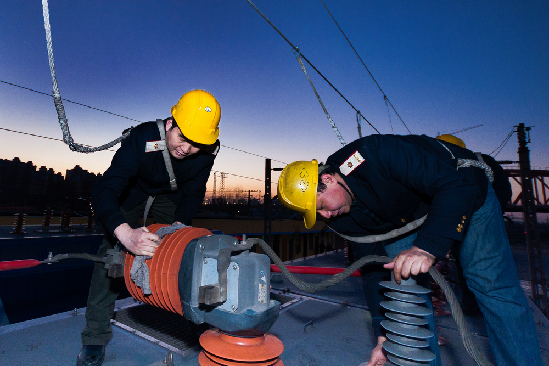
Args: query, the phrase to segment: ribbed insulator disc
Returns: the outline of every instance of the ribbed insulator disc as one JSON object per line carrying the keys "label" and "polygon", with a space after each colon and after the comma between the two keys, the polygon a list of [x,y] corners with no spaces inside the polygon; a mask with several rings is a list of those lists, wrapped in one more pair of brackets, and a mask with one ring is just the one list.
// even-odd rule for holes
{"label": "ribbed insulator disc", "polygon": [[204,366],[283,366],[283,362],[279,359],[271,360],[264,362],[237,362],[220,358],[213,355],[203,350],[199,355],[198,359],[199,365]]}
{"label": "ribbed insulator disc", "polygon": [[[205,352],[201,354],[201,358],[215,363],[204,363],[200,362],[200,365],[265,365],[282,365],[281,361],[278,359],[284,348],[281,341],[276,337],[270,334],[265,334],[261,336],[248,338],[232,336],[222,333],[218,330],[208,330],[200,336],[200,343]],[[225,363],[218,363],[222,360]]]}
{"label": "ribbed insulator disc", "polygon": [[415,325],[419,326],[423,325],[427,325],[428,323],[427,319],[420,317],[410,316],[398,313],[388,312],[386,312],[385,315],[388,318],[397,322],[411,325]]}
{"label": "ribbed insulator disc", "polygon": [[[143,290],[134,283],[131,279],[130,272],[135,256],[129,252],[126,256],[124,270],[126,287],[132,296],[139,301],[183,315],[179,291],[179,270],[184,251],[188,243],[197,238],[211,234],[211,232],[203,228],[185,227],[172,234],[166,235],[156,250],[153,257],[145,261],[149,269],[149,282],[152,294],[148,295],[144,295]],[[162,227],[169,226],[164,224],[153,224],[147,228],[152,234]]]}
{"label": "ribbed insulator disc", "polygon": [[400,285],[392,281],[381,281],[380,284],[382,286],[396,291],[417,294],[428,294],[432,291],[431,290],[421,286],[417,285]]}
{"label": "ribbed insulator disc", "polygon": [[427,339],[434,336],[434,333],[429,330],[425,328],[406,324],[403,324],[386,320],[381,320],[381,326],[387,330],[398,335],[415,338],[423,339]]}
{"label": "ribbed insulator disc", "polygon": [[424,340],[412,339],[413,338],[404,337],[388,332],[387,331],[386,336],[387,338],[395,343],[405,346],[409,347],[424,348],[429,346],[429,342]]}
{"label": "ribbed insulator disc", "polygon": [[409,303],[406,303],[398,301],[383,301],[379,303],[382,307],[393,312],[401,313],[409,315],[421,316],[425,316],[429,315],[433,313],[429,308]]}
{"label": "ribbed insulator disc", "polygon": [[434,353],[426,349],[412,348],[399,345],[390,341],[385,341],[383,344],[383,348],[388,352],[399,357],[413,361],[422,362],[429,362],[435,359]]}
{"label": "ribbed insulator disc", "polygon": [[397,292],[389,291],[384,293],[384,295],[392,299],[405,302],[418,304],[422,304],[426,302],[426,299],[422,298],[422,297],[411,294],[401,292]]}
{"label": "ribbed insulator disc", "polygon": [[389,354],[388,353],[387,357],[394,365],[403,366],[429,366],[429,363],[411,361]]}

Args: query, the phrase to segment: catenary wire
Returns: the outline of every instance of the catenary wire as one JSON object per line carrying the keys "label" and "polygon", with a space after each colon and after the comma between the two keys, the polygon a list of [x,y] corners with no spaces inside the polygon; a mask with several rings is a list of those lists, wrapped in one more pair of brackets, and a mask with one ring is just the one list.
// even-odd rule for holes
{"label": "catenary wire", "polygon": [[[130,118],[126,116],[118,114],[105,110],[93,107],[85,104],[72,101],[67,99],[62,100],[91,109],[97,111],[106,113],[114,116],[119,117],[139,123],[143,123],[144,122],[134,119]],[[0,83],[2,83],[19,88],[33,92],[39,94],[52,97],[53,95],[26,87],[2,80],[0,80]],[[36,135],[29,133],[3,128],[0,128],[7,131],[24,134],[63,142],[63,140],[54,138]],[[234,148],[226,145],[221,145],[222,147],[230,149],[254,156],[269,159],[268,157],[245,151],[241,149]],[[287,165],[288,163],[275,159],[271,159],[271,160]],[[90,146],[89,144],[84,146]]]}
{"label": "catenary wire", "polygon": [[[300,53],[301,58],[307,62],[342,98],[346,101],[349,106],[355,110],[355,112],[358,112],[358,109],[332,84],[312,63],[301,53],[297,47],[292,44],[289,40],[257,7],[254,3],[249,0],[246,0],[271,26],[295,51]],[[380,132],[361,114],[359,115],[379,134]]]}
{"label": "catenary wire", "polygon": [[[13,130],[1,127],[0,126],[0,130],[8,131],[9,132],[22,134],[45,139],[63,142],[63,140],[55,138],[33,134],[31,133]],[[225,173],[236,177],[264,182],[264,180],[257,178],[248,177],[227,172]],[[237,149],[233,149],[235,150],[243,152],[251,155],[258,156],[262,157],[261,156],[256,154],[248,153],[242,150]],[[116,150],[107,149],[109,150],[107,151],[111,151],[115,152]],[[87,146],[89,145],[84,145]]]}
{"label": "catenary wire", "polygon": [[[515,131],[514,126],[513,129],[511,131],[498,147],[492,151],[489,155],[490,155],[494,157],[498,155],[510,139],[514,133]],[[498,152],[494,155],[492,155],[493,154],[497,151]]]}
{"label": "catenary wire", "polygon": [[[355,53],[378,88],[383,95],[386,104],[390,105],[393,110],[411,135],[411,132],[388,98],[366,65],[354,47],[329,10],[323,0],[320,0],[326,9],[328,13],[336,25]],[[392,130],[392,124],[391,127]]]}

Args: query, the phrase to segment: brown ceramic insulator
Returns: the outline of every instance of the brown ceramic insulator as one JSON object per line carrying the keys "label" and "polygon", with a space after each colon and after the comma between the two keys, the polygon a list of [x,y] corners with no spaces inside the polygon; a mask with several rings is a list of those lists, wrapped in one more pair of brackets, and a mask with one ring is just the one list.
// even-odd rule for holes
{"label": "brown ceramic insulator", "polygon": [[168,239],[167,239],[162,252],[162,257],[159,257],[159,264],[157,268],[157,272],[155,274],[155,282],[159,285],[157,286],[162,296],[162,298],[167,310],[177,313],[177,312],[170,299],[165,272],[167,273],[169,265],[174,249],[177,245],[183,245],[185,248],[188,243],[184,238],[185,234],[193,228],[188,227],[179,230]]}
{"label": "brown ceramic insulator", "polygon": [[[207,235],[211,235],[210,231],[201,228],[185,227],[172,234],[166,235],[156,250],[154,256],[146,261],[149,271],[149,282],[152,294],[148,295],[144,295],[143,290],[136,285],[131,279],[130,272],[135,256],[129,252],[126,256],[124,272],[126,286],[131,295],[139,301],[183,315],[179,291],[178,275],[184,251],[189,242],[197,238]],[[160,228],[169,225],[161,224],[153,224],[148,227],[149,231],[154,233]]]}
{"label": "brown ceramic insulator", "polygon": [[223,333],[218,330],[208,330],[200,336],[200,343],[204,350],[200,355],[199,361],[201,366],[216,365],[238,366],[241,365],[282,365],[282,361],[278,359],[284,348],[281,341],[273,335],[267,333],[261,336],[248,338],[232,336]]}
{"label": "brown ceramic insulator", "polygon": [[[124,274],[126,286],[131,295],[136,299],[142,302],[146,303],[151,304],[151,301],[147,298],[150,296],[145,296],[141,288],[137,287],[131,279],[130,272],[135,256],[131,253],[128,252],[126,256],[124,270]],[[163,224],[152,224],[147,228],[150,232],[154,233],[160,228],[169,225]]]}
{"label": "brown ceramic insulator", "polygon": [[183,315],[183,312],[179,290],[179,271],[183,254],[187,244],[193,240],[200,237],[213,234],[209,230],[201,228],[192,228],[187,232],[186,232],[177,246],[172,251],[167,274],[167,285],[169,298],[172,305],[178,314]]}
{"label": "brown ceramic insulator", "polygon": [[[158,262],[158,257],[159,252],[164,246],[165,239],[164,241],[163,239],[155,251],[155,252],[153,257],[145,262],[149,269],[149,285],[151,289],[151,295],[143,295],[149,304],[156,307],[165,308],[162,303],[161,298],[157,292],[155,286],[154,276],[150,275],[155,272],[156,262]],[[162,227],[169,226],[164,224],[152,224],[148,228],[150,232],[154,233]]]}
{"label": "brown ceramic insulator", "polygon": [[[158,247],[153,258],[151,270],[156,274],[152,277],[150,277],[150,281],[151,291],[155,293],[158,297],[160,303],[159,307],[167,310],[174,311],[171,307],[171,304],[166,302],[165,295],[161,288],[161,277],[159,273],[161,274],[162,267],[166,257],[167,251],[167,247],[164,240],[164,243]],[[176,236],[184,229],[182,229],[171,235]]]}

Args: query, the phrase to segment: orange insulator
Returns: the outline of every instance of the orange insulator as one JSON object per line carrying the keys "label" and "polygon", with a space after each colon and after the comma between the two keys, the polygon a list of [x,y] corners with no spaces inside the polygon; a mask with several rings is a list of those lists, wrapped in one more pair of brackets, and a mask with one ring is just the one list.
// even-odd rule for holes
{"label": "orange insulator", "polygon": [[217,366],[221,365],[226,366],[283,366],[283,362],[279,358],[284,348],[282,343],[278,338],[271,334],[267,333],[257,337],[243,337],[233,336],[223,333],[219,330],[208,330],[200,336],[200,343],[204,350],[199,354],[199,364],[202,366]]}
{"label": "orange insulator", "polygon": [[[149,269],[149,280],[151,291],[150,295],[143,294],[143,290],[132,281],[130,276],[130,272],[135,256],[130,253],[126,254],[124,269],[124,274],[126,286],[130,294],[136,299],[147,304],[183,315],[183,313],[179,291],[178,276],[183,254],[188,243],[197,238],[207,235],[211,235],[211,232],[203,228],[185,227],[172,234],[166,235],[156,250],[153,257],[145,261]],[[155,233],[160,228],[169,225],[161,224],[154,224],[147,227],[151,233]]]}

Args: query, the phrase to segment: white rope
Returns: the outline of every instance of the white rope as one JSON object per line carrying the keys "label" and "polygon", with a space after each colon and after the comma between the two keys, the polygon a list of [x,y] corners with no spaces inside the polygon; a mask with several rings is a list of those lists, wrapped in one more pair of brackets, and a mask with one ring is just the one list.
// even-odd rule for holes
{"label": "white rope", "polygon": [[51,34],[51,29],[49,19],[48,0],[42,0],[44,24],[46,35],[48,54],[50,70],[52,79],[54,104],[57,112],[60,126],[63,133],[63,142],[68,145],[71,150],[84,153],[89,153],[103,150],[111,148],[129,135],[131,129],[129,129],[120,137],[109,143],[96,147],[90,147],[80,144],[76,144],[73,140],[69,130],[68,121],[66,117],[64,107],[62,103],[62,99],[59,91],[56,76],[54,62]]}

